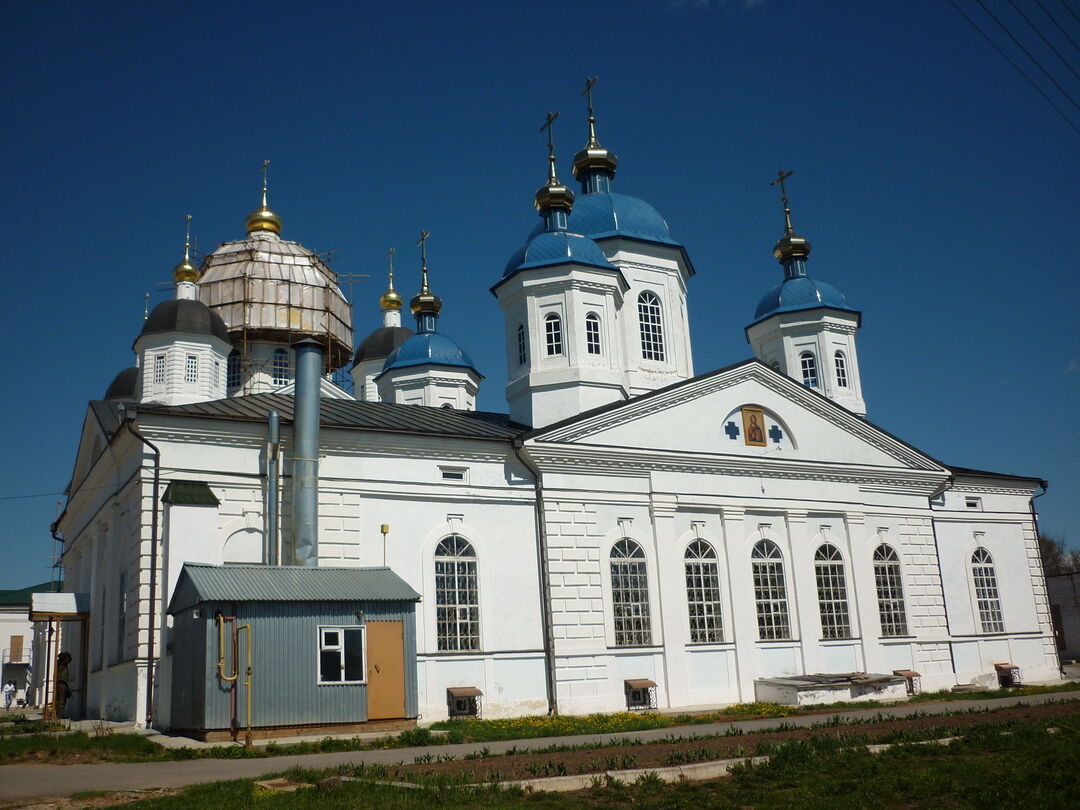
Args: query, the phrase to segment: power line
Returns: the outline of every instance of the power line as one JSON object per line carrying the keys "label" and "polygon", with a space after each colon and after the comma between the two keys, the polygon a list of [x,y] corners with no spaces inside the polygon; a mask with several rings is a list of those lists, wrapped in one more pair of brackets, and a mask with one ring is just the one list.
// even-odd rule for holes
{"label": "power line", "polygon": [[951,6],[1000,54],[1047,102],[1080,136],[1080,129],[1042,89],[996,44],[953,0],[948,0]]}
{"label": "power line", "polygon": [[1071,96],[1053,77],[1030,52],[1009,30],[993,12],[989,10],[981,0],[976,0],[976,2],[997,24],[1016,45],[1054,85],[1079,111],[1080,105]]}
{"label": "power line", "polygon": [[1052,21],[1062,35],[1079,51],[1080,47],[1077,43],[1060,24],[1056,19],[1043,4],[1042,0],[1035,0],[1036,3],[1047,17]]}
{"label": "power line", "polygon": [[0,496],[0,501],[6,501],[22,499],[28,499],[64,495],[64,492],[46,492],[42,493],[10,496]]}
{"label": "power line", "polygon": [[1080,79],[1080,74],[1077,73],[1057,49],[1016,4],[1014,0],[1007,0],[1014,9],[1035,32],[1042,40],[1062,62],[1069,71],[1078,79]]}

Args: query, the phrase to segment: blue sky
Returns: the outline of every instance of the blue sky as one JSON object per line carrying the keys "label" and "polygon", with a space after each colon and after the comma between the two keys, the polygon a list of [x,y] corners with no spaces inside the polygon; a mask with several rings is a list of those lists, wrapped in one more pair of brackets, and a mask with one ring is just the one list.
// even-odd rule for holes
{"label": "blue sky", "polygon": [[[373,276],[352,286],[357,340],[378,325],[385,250],[397,246],[399,288],[410,295],[417,285],[415,235],[428,229],[432,288],[446,300],[440,328],[468,349],[485,378],[481,408],[503,411],[502,315],[488,289],[536,222],[531,197],[545,175],[544,113],[561,110],[555,134],[563,180],[585,136],[584,76],[600,76],[595,92],[600,140],[621,157],[616,189],[652,202],[690,252],[697,270],[688,294],[698,374],[750,356],[743,332],[761,295],[782,277],[770,249],[783,230],[779,200],[769,182],[781,167],[797,172],[789,184],[795,228],[813,242],[810,273],[839,287],[865,313],[858,346],[869,419],[946,463],[1045,477],[1050,491],[1037,502],[1044,528],[1080,545],[1078,282],[1075,249],[1080,136],[946,3],[923,0],[773,0],[504,3],[10,3],[0,50],[0,86],[9,116],[0,132],[2,216],[10,372],[0,412],[7,435],[0,479],[1,587],[22,587],[50,578],[49,524],[70,474],[87,399],[101,397],[114,374],[130,364],[147,291],[155,304],[171,294],[170,269],[180,259],[184,214],[191,213],[200,251],[242,236],[245,215],[257,204],[260,161],[271,159],[271,206],[284,218],[284,236],[332,255],[337,272]],[[985,0],[1076,98],[1080,87],[1003,0]],[[1080,24],[1059,1],[1043,3],[1078,42]],[[1041,17],[1046,32],[1076,67],[1080,53]],[[990,32],[995,26],[972,0],[956,1]],[[1054,99],[1080,125],[1080,110],[1056,94]],[[1042,12],[1020,0],[1034,21]]]}

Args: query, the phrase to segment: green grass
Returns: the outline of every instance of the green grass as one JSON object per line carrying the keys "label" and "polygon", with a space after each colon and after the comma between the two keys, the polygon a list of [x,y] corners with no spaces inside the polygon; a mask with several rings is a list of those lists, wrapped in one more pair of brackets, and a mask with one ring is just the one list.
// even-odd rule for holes
{"label": "green grass", "polygon": [[[966,729],[961,740],[948,746],[902,744],[876,756],[831,736],[774,746],[768,764],[738,767],[730,779],[665,786],[655,775],[646,774],[633,784],[604,784],[581,794],[525,794],[518,790],[494,785],[470,787],[453,778],[430,780],[424,790],[397,789],[370,781],[384,777],[386,770],[355,768],[360,780],[331,793],[309,789],[287,794],[266,792],[243,780],[195,786],[173,796],[144,800],[129,806],[142,810],[202,810],[207,806],[228,810],[257,806],[269,810],[308,808],[373,810],[385,808],[524,808],[543,810],[584,807],[599,810],[610,808],[805,808],[815,810],[946,808],[1033,807],[1044,809],[1073,807],[1080,792],[1080,729],[1058,720],[1033,723],[989,723]],[[314,782],[328,773],[291,770],[284,775],[296,781]],[[1047,725],[1057,726],[1059,733],[1047,733]]]}
{"label": "green grass", "polygon": [[82,731],[61,735],[39,734],[18,735],[0,738],[0,762],[6,763],[30,760],[38,757],[59,758],[79,754],[90,754],[98,758],[105,758],[115,761],[140,761],[160,759],[163,748],[144,737],[128,734],[116,734],[92,738]]}

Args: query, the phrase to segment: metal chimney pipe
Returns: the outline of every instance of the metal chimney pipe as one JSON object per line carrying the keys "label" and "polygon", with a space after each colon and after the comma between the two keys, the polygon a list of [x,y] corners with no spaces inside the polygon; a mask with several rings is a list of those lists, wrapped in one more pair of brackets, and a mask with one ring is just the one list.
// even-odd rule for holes
{"label": "metal chimney pipe", "polygon": [[267,414],[268,425],[267,448],[267,476],[266,521],[263,549],[263,563],[269,565],[278,565],[278,541],[279,485],[280,479],[279,460],[280,438],[280,417],[278,411],[270,410]]}
{"label": "metal chimney pipe", "polygon": [[293,564],[308,567],[316,567],[318,560],[318,473],[320,382],[323,369],[323,355],[321,343],[309,338],[294,344],[296,363],[296,378],[294,392],[295,403],[293,433],[294,459],[293,466],[294,514]]}

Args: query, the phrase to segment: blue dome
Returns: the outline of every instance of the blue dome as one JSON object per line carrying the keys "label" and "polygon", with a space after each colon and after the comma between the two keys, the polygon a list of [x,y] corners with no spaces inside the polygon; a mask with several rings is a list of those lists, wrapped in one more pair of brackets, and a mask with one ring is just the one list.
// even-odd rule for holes
{"label": "blue dome", "polygon": [[391,352],[387,358],[382,370],[384,372],[391,369],[432,364],[433,365],[463,367],[475,370],[472,360],[466,352],[451,339],[437,332],[424,332],[413,335]]}
{"label": "blue dome", "polygon": [[806,276],[800,276],[789,279],[768,291],[760,300],[755,313],[754,323],[777,313],[813,309],[826,307],[851,312],[858,314],[860,310],[848,304],[844,295],[831,285]]}
{"label": "blue dome", "polygon": [[601,249],[589,238],[563,231],[545,231],[542,222],[540,232],[532,235],[528,242],[514,254],[505,267],[503,278],[519,270],[572,262],[578,264],[596,267],[607,270],[618,271],[616,267],[608,262]]}
{"label": "blue dome", "polygon": [[[683,246],[671,237],[668,225],[656,209],[641,199],[616,193],[598,192],[581,195],[577,198],[569,218],[568,230],[595,239],[608,238],[619,236],[679,247]],[[534,236],[543,230],[543,222],[533,232]]]}

